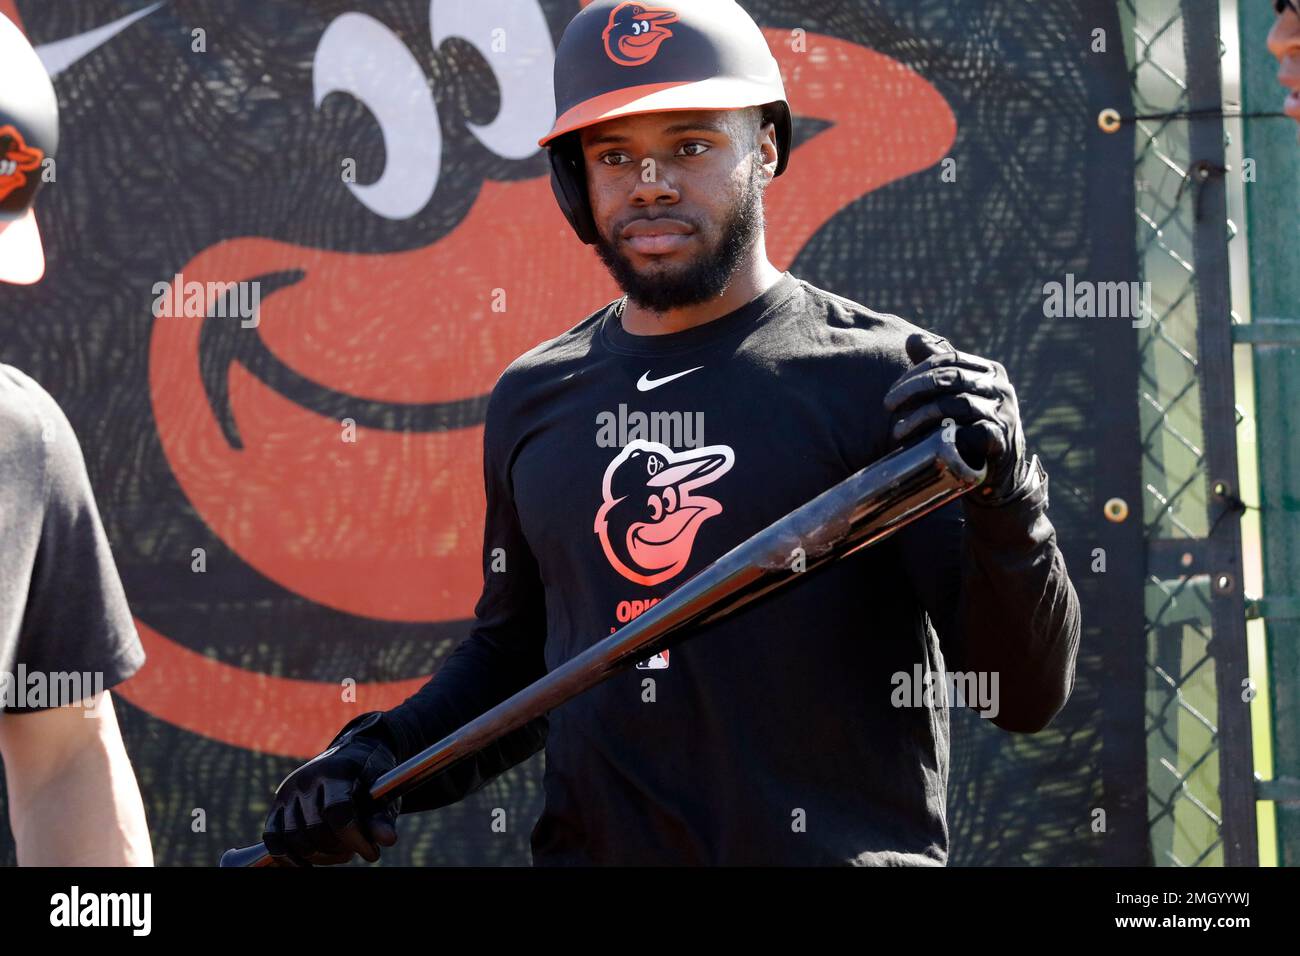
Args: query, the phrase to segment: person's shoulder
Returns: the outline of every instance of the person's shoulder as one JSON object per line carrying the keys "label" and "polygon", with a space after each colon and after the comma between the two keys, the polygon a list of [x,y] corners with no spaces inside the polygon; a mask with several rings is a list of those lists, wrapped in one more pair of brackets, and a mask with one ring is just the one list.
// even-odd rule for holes
{"label": "person's shoulder", "polygon": [[912,366],[906,350],[906,342],[911,335],[933,336],[937,334],[908,319],[893,313],[875,310],[868,306],[800,279],[814,321],[832,332],[837,345],[848,345],[877,357],[888,364],[904,369]]}
{"label": "person's shoulder", "polygon": [[816,286],[804,279],[798,279],[799,283],[812,303],[816,304],[824,315],[828,324],[862,329],[868,331],[906,335],[910,333],[927,331],[904,317],[892,313],[875,310],[866,305],[825,289]]}
{"label": "person's shoulder", "polygon": [[39,434],[41,417],[61,413],[53,397],[34,379],[15,367],[0,363],[0,418],[6,431],[18,430],[26,432],[35,431]]}
{"label": "person's shoulder", "polygon": [[7,455],[25,457],[70,429],[66,417],[53,397],[33,378],[15,367],[0,363],[0,446]]}
{"label": "person's shoulder", "polygon": [[51,484],[79,483],[84,467],[80,447],[70,422],[54,397],[32,377],[12,366],[0,364],[0,460],[6,463],[6,475],[48,490]]}
{"label": "person's shoulder", "polygon": [[498,421],[510,416],[514,411],[531,405],[540,393],[560,386],[573,374],[579,373],[591,360],[596,338],[605,315],[617,299],[591,313],[565,332],[540,342],[511,361],[496,379],[489,398],[486,415],[490,421]]}
{"label": "person's shoulder", "polygon": [[499,379],[520,382],[535,376],[546,376],[577,361],[589,359],[593,345],[604,317],[614,302],[610,302],[585,317],[571,328],[560,334],[539,343],[520,355],[507,366]]}
{"label": "person's shoulder", "polygon": [[493,404],[504,405],[506,400],[539,386],[553,385],[571,372],[590,362],[596,338],[605,315],[614,302],[610,302],[588,315],[565,332],[540,342],[511,361],[501,373],[492,390]]}

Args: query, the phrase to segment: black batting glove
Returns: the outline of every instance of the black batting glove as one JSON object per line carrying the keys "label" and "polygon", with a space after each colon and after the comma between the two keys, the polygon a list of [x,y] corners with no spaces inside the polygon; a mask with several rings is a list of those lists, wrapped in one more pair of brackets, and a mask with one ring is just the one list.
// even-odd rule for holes
{"label": "black batting glove", "polygon": [[368,797],[370,787],[379,777],[396,766],[395,741],[389,728],[385,726],[383,712],[361,714],[345,725],[326,750],[288,775],[278,787],[263,831],[263,841],[270,855],[280,861],[303,866],[347,863],[357,854],[371,863],[379,859],[381,848],[396,844],[396,818],[400,810],[400,798],[377,805]]}
{"label": "black batting glove", "polygon": [[956,350],[946,339],[930,334],[911,334],[906,341],[907,356],[915,365],[897,379],[884,397],[884,406],[891,416],[891,436],[899,445],[932,430],[949,418],[958,426],[955,438],[961,455],[972,464],[987,463],[988,473],[979,487],[963,499],[973,504],[994,506],[1014,498],[1031,476],[1015,392],[1001,363]]}

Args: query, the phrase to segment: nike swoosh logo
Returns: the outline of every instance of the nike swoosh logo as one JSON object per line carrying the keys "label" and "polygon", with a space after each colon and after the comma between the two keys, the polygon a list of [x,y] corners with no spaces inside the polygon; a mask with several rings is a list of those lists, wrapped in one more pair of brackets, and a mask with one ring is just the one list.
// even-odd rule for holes
{"label": "nike swoosh logo", "polygon": [[158,2],[152,5],[122,17],[110,23],[71,37],[43,44],[35,48],[49,76],[54,77],[128,27],[136,21],[158,9],[164,3]]}
{"label": "nike swoosh logo", "polygon": [[637,386],[638,391],[645,392],[684,376],[704,367],[699,366],[687,370],[657,379],[651,379],[648,371],[644,373],[638,381]]}

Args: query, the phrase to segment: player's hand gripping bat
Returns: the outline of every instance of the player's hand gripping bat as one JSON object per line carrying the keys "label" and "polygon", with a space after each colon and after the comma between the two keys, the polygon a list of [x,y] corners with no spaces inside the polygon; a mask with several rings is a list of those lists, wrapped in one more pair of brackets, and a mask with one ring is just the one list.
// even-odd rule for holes
{"label": "player's hand gripping bat", "polygon": [[[376,780],[369,795],[376,802],[401,796],[433,776],[620,671],[698,633],[700,627],[735,612],[739,608],[829,563],[879,541],[980,484],[985,479],[985,463],[973,468],[958,450],[962,432],[947,428],[894,451],[837,484],[727,552],[626,625]],[[277,863],[260,844],[226,851],[220,866],[265,866]]]}

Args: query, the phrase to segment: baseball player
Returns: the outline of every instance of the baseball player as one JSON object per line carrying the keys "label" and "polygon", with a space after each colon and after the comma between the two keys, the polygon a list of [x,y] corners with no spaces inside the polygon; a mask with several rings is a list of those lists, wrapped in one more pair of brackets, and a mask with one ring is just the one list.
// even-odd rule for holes
{"label": "baseball player", "polygon": [[[534,865],[646,864],[945,865],[948,853],[949,671],[978,678],[962,701],[1008,732],[1035,733],[1052,721],[1072,692],[1080,627],[1078,602],[1047,515],[1047,474],[1025,445],[1015,393],[1001,364],[960,350],[915,325],[822,290],[772,265],[765,254],[763,192],[789,163],[793,125],[778,66],[758,26],[737,3],[594,1],[577,14],[563,34],[555,62],[556,122],[546,137],[556,197],[579,239],[592,246],[626,294],[511,362],[494,387],[486,414],[484,584],[470,634],[422,689],[393,710],[359,715],[317,757],[289,775],[277,790],[262,838],[273,857],[301,865],[375,859],[396,840],[396,815],[448,805],[545,747],[545,807],[530,836]],[[671,651],[601,683],[394,802],[373,806],[365,793],[377,777],[598,641],[739,542],[894,448],[946,423],[970,455],[988,461],[984,485],[877,546],[859,551]]]}
{"label": "baseball player", "polygon": [[1280,63],[1279,80],[1288,90],[1283,106],[1283,111],[1300,124],[1300,7],[1295,0],[1275,0],[1276,20],[1268,36],[1268,48]]}
{"label": "baseball player", "polygon": [[[20,865],[152,866],[153,858],[142,802],[107,689],[126,679],[143,665],[144,655],[97,510],[79,445],[68,421],[49,394],[21,371],[0,363],[0,758],[4,763],[10,824]],[[0,14],[0,283],[30,284],[40,280],[46,265],[32,204],[58,143],[57,103],[53,86],[34,49],[15,25]]]}

